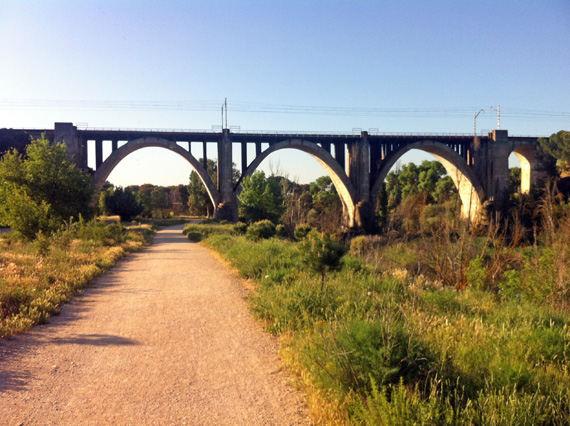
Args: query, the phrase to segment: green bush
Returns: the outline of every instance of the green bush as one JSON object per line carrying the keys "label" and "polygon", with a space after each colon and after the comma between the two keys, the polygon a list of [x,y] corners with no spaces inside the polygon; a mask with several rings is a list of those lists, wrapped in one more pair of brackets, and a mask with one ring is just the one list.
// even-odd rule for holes
{"label": "green bush", "polygon": [[358,236],[353,238],[350,245],[350,256],[360,257],[370,253],[372,248],[372,244],[369,239],[365,236]]}
{"label": "green bush", "polygon": [[311,356],[315,357],[314,363],[328,367],[319,373],[320,379],[325,382],[330,382],[330,377],[334,379],[332,386],[341,386],[343,391],[370,392],[372,382],[382,385],[396,383],[402,378],[406,382],[427,377],[434,359],[433,355],[418,338],[414,336],[398,311],[389,309],[377,318],[368,320],[355,319],[330,331],[318,338],[316,346],[312,348]]}
{"label": "green bush", "polygon": [[238,222],[234,225],[234,229],[238,235],[245,235],[247,231],[248,227],[248,224],[243,222]]}
{"label": "green bush", "polygon": [[294,231],[294,236],[297,240],[301,240],[305,238],[313,228],[309,225],[301,224],[296,227]]}
{"label": "green bush", "polygon": [[264,220],[253,223],[247,230],[246,236],[248,239],[255,240],[266,239],[270,238],[274,236],[276,232],[276,227],[271,221],[267,220]]}
{"label": "green bush", "polygon": [[218,221],[210,221],[206,224],[200,223],[189,223],[184,227],[183,232],[187,236],[194,241],[198,241],[196,234],[200,234],[201,235],[200,239],[205,238],[211,235],[216,234],[235,235],[236,233],[235,229],[233,224],[221,223]]}
{"label": "green bush", "polygon": [[276,236],[281,238],[285,238],[289,236],[288,235],[286,227],[282,224],[278,224],[276,227]]}

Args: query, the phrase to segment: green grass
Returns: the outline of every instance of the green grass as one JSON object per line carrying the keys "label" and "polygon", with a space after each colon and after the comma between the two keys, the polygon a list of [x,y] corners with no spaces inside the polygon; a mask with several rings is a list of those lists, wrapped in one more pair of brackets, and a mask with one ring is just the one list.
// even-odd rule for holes
{"label": "green grass", "polygon": [[[570,354],[570,316],[566,307],[550,295],[561,293],[548,274],[555,273],[548,250],[520,250],[523,261],[515,272],[520,275],[510,294],[500,290],[506,280],[513,280],[507,272],[497,288],[469,287],[462,291],[442,286],[439,280],[410,271],[429,269],[420,243],[379,246],[363,260],[345,256],[342,271],[328,274],[324,290],[320,291],[320,278],[306,271],[301,260],[300,244],[275,238],[255,242],[222,230],[218,232],[208,228],[204,244],[218,251],[245,277],[256,281],[257,288],[250,298],[251,311],[266,324],[267,330],[281,337],[283,356],[309,395],[308,399],[316,424],[459,425],[570,425],[570,379],[567,366]],[[194,227],[192,232],[200,233],[200,227]],[[483,264],[471,268],[485,268]]]}

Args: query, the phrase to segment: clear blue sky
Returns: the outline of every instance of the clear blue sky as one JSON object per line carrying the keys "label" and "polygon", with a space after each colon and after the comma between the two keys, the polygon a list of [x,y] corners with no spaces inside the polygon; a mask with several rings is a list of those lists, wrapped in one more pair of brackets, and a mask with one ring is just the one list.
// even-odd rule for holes
{"label": "clear blue sky", "polygon": [[[144,110],[142,102],[209,102],[220,106],[228,97],[229,111],[228,124],[246,130],[298,130],[351,132],[353,128],[377,128],[382,132],[473,132],[473,113],[484,108],[476,123],[479,130],[496,129],[497,114],[488,107],[501,105],[501,127],[519,135],[547,135],[570,126],[570,0],[553,1],[426,1],[154,1],[0,0],[0,128],[52,128],[55,121],[86,123],[91,127],[208,129],[221,123],[219,108],[183,110],[161,106]],[[145,183],[166,184],[187,183],[190,168],[183,160],[164,150],[148,149],[132,154],[111,174],[111,182],[122,185]],[[305,159],[305,154],[295,152],[269,158],[292,176],[304,181],[323,174],[317,163]],[[286,105],[319,107],[316,114],[282,113]],[[279,113],[242,111],[258,102],[278,108]],[[377,108],[379,113],[362,116],[354,109]],[[346,109],[342,115],[325,114],[332,106]],[[116,102],[133,102],[133,108],[118,109]],[[69,108],[57,107],[54,101],[71,101]],[[109,102],[104,107],[93,108],[94,101]],[[45,106],[32,107],[33,102],[45,102]],[[428,118],[426,110],[437,112]]]}

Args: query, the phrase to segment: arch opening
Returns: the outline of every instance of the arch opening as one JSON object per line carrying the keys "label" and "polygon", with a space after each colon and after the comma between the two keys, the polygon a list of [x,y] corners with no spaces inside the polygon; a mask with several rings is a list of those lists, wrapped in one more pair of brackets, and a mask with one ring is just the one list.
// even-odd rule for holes
{"label": "arch opening", "polygon": [[100,166],[98,167],[93,176],[93,183],[97,191],[101,189],[114,169],[129,155],[144,148],[163,148],[179,155],[186,160],[198,175],[204,185],[213,205],[216,206],[219,204],[219,192],[205,169],[191,153],[175,142],[170,141],[163,139],[150,137],[146,137],[130,141],[121,146],[110,154]]}
{"label": "arch opening", "polygon": [[240,193],[242,188],[241,184],[244,178],[253,174],[267,157],[275,152],[288,149],[302,151],[309,155],[319,163],[322,167],[327,176],[329,176],[338,194],[342,204],[344,221],[347,226],[352,227],[354,223],[355,208],[354,197],[355,191],[343,168],[331,155],[331,154],[316,144],[298,139],[285,140],[270,146],[266,149],[251,162],[243,173],[236,187],[236,194]]}
{"label": "arch opening", "polygon": [[536,166],[539,162],[537,158],[535,147],[530,145],[522,145],[514,149],[509,156],[509,168],[510,166],[512,157],[516,158],[520,164],[520,184],[518,190],[523,194],[528,194],[532,186],[536,183],[536,179],[538,178],[538,174],[536,170]]}
{"label": "arch opening", "polygon": [[373,185],[372,194],[372,199],[373,205],[376,205],[377,199],[383,184],[388,174],[396,163],[407,153],[412,150],[418,150],[423,152],[429,154],[442,164],[457,189],[459,197],[461,201],[461,216],[474,222],[478,220],[482,209],[483,195],[483,191],[474,174],[465,161],[454,151],[446,145],[438,142],[428,141],[423,141],[408,145],[389,158],[380,171]]}

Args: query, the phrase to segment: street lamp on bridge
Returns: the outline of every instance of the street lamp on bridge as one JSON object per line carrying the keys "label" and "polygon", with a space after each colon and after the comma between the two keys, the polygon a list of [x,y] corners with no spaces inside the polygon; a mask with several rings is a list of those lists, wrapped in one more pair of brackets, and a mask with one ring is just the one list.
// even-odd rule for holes
{"label": "street lamp on bridge", "polygon": [[481,110],[475,113],[474,114],[474,135],[476,138],[477,134],[476,125],[476,120],[479,114],[485,110],[481,109],[479,109]]}

